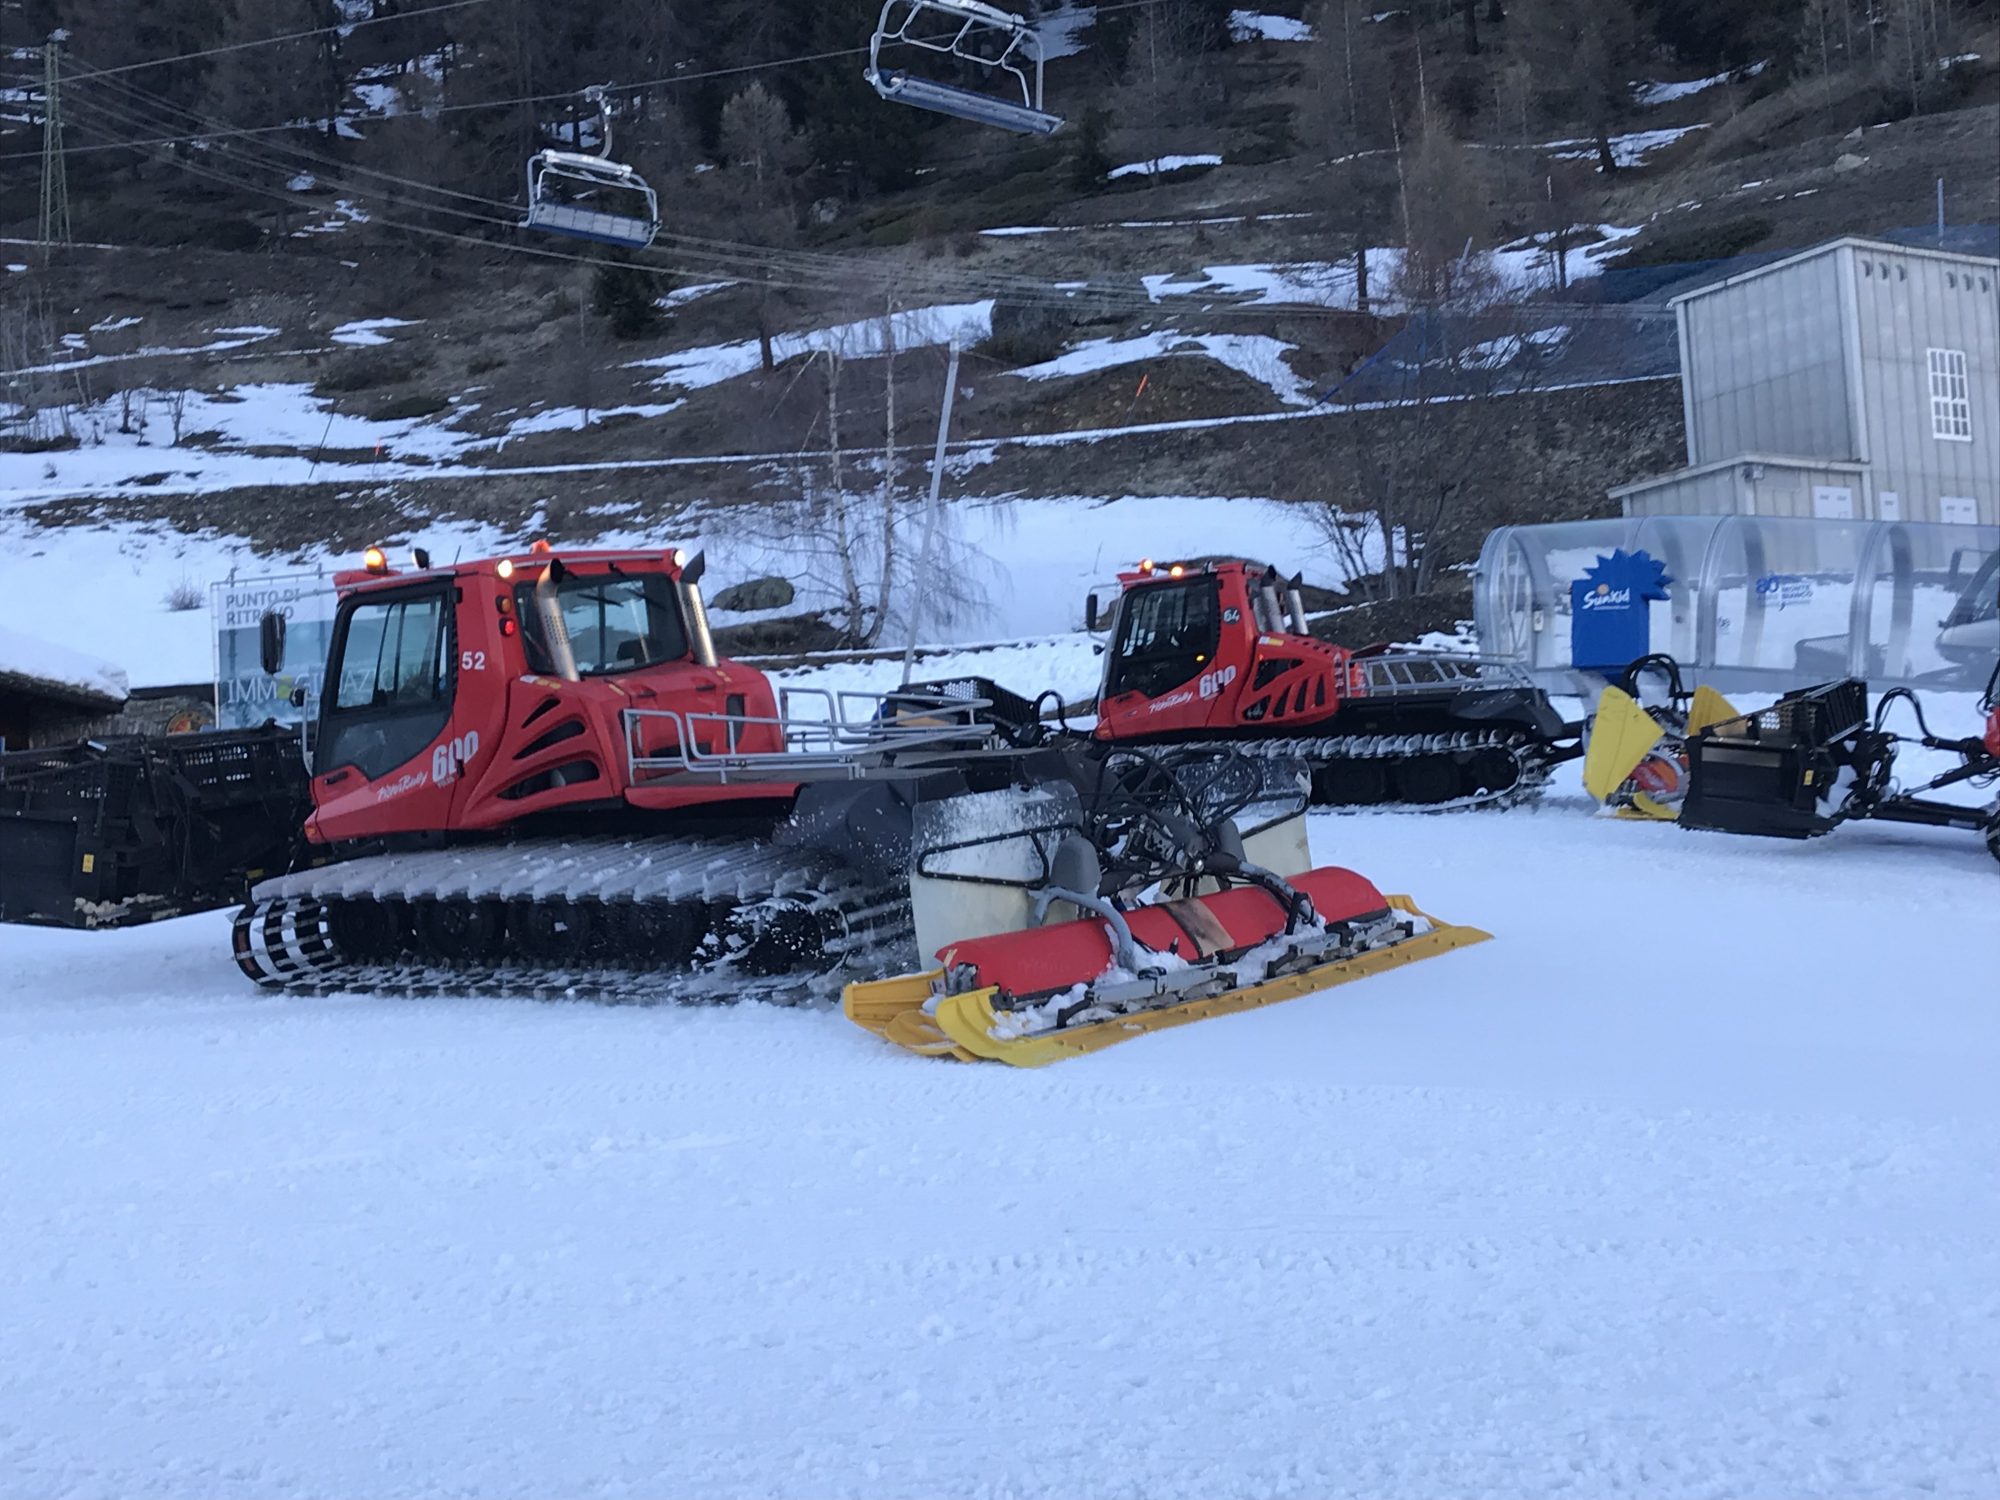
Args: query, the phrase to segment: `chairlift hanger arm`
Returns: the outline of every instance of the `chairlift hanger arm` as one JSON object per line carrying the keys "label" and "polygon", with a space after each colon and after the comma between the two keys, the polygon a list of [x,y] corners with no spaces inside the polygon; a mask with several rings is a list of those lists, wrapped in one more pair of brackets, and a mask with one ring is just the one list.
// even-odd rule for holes
{"label": "chairlift hanger arm", "polygon": [[[867,80],[884,99],[1024,134],[1049,136],[1064,123],[1061,116],[1049,113],[1043,106],[1043,53],[1037,33],[1024,18],[976,0],[885,0],[871,44]],[[884,46],[907,47],[1011,78],[1021,92],[1019,103],[883,64]],[[950,36],[925,37],[912,33],[919,19],[934,14],[957,24]],[[1006,41],[995,55],[984,54],[973,45],[975,39],[998,32]]]}

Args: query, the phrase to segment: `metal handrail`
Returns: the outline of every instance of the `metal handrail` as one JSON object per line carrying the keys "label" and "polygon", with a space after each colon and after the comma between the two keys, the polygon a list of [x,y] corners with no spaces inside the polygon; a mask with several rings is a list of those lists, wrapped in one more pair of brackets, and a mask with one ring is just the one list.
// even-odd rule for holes
{"label": "metal handrail", "polygon": [[1360,659],[1353,664],[1365,673],[1370,693],[1384,695],[1424,692],[1471,682],[1487,682],[1510,687],[1531,685],[1531,678],[1518,662],[1500,658],[1438,655],[1402,652]]}
{"label": "metal handrail", "polygon": [[[880,717],[883,699],[872,694],[811,688],[786,689],[778,716],[636,708],[624,710],[628,776],[635,785],[648,777],[673,774],[706,775],[726,784],[732,780],[778,780],[831,774],[857,780],[884,755],[916,749],[963,748],[985,739],[992,731],[977,715],[992,705],[985,699],[947,699],[925,695],[896,694],[897,706],[922,711],[931,722],[906,724]],[[736,750],[749,728],[776,729],[786,748],[775,751]],[[663,721],[673,727],[673,743],[648,754],[642,727],[649,721]],[[816,699],[827,706],[826,718],[800,718],[789,712],[794,698]],[[847,717],[849,704],[867,704],[868,718]],[[722,750],[702,748],[702,730],[708,731],[708,744],[730,747]]]}

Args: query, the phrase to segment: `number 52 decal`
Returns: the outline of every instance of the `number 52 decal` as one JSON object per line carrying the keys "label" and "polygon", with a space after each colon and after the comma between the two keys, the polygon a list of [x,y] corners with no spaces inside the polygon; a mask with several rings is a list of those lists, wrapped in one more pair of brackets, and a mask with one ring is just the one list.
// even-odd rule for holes
{"label": "number 52 decal", "polygon": [[483,651],[469,651],[461,653],[461,671],[486,671],[487,655]]}

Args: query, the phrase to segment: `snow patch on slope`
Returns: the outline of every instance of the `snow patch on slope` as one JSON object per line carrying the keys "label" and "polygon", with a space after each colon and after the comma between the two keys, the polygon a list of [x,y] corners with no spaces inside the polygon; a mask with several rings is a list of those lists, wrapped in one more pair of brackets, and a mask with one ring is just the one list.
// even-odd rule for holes
{"label": "snow patch on slope", "polygon": [[1222,165],[1223,157],[1219,154],[1196,154],[1166,155],[1144,161],[1125,164],[1113,168],[1106,174],[1109,181],[1137,175],[1160,175],[1187,168]]}
{"label": "snow patch on slope", "polygon": [[1297,346],[1266,335],[1216,334],[1185,334],[1169,330],[1123,339],[1102,338],[1086,341],[1053,360],[1008,372],[1021,379],[1042,380],[1073,376],[1162,357],[1204,355],[1246,375],[1271,389],[1279,399],[1291,405],[1312,405],[1312,382],[1294,372],[1284,357]]}
{"label": "snow patch on slope", "polygon": [[129,684],[124,670],[110,663],[23,632],[0,626],[0,676],[14,675],[73,688],[82,692],[122,702],[127,696]]}
{"label": "snow patch on slope", "polygon": [[[627,367],[662,370],[655,384],[700,390],[762,369],[762,353],[755,339],[684,350],[631,362]],[[941,305],[895,313],[892,321],[897,349],[943,345],[955,338],[966,348],[991,337],[993,301]],[[778,362],[831,350],[850,360],[880,355],[886,346],[883,318],[875,317],[817,330],[782,334],[772,340],[774,357]]]}
{"label": "snow patch on slope", "polygon": [[1310,24],[1294,18],[1239,9],[1231,12],[1228,17],[1232,40],[1239,43],[1262,41],[1305,43],[1315,40],[1315,32]]}

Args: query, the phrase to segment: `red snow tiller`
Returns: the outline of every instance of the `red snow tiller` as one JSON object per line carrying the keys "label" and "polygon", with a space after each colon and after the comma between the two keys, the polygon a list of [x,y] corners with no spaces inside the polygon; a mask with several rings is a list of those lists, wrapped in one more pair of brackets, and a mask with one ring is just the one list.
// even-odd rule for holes
{"label": "red snow tiller", "polygon": [[844,1009],[854,1022],[914,1052],[1036,1068],[1163,1029],[1285,1001],[1486,940],[1486,932],[1434,921],[1405,897],[1387,896],[1352,870],[1310,867],[1305,836],[1306,768],[1224,750],[1153,752],[1125,749],[1111,752],[1095,785],[1045,784],[1034,801],[961,798],[944,823],[919,811],[912,893],[919,947],[937,955],[937,968],[897,978],[847,986]]}
{"label": "red snow tiller", "polygon": [[[1712,725],[1689,741],[1689,786],[1679,819],[1684,827],[1793,838],[1819,837],[1844,823],[1868,819],[1959,829],[1982,833],[1990,851],[2000,860],[2000,798],[1985,807],[1941,801],[1928,794],[1962,783],[1985,786],[2000,780],[2000,663],[1996,665],[1980,704],[1987,717],[1983,737],[1943,738],[1931,733],[1919,698],[1901,687],[1881,694],[1870,716],[1866,683],[1852,679],[1788,693],[1769,709]],[[1899,747],[1911,745],[1959,756],[1961,763],[1917,787],[1901,788],[1893,777]],[[1916,736],[1898,735],[1885,727],[1897,702],[1909,704],[1919,732]]]}

